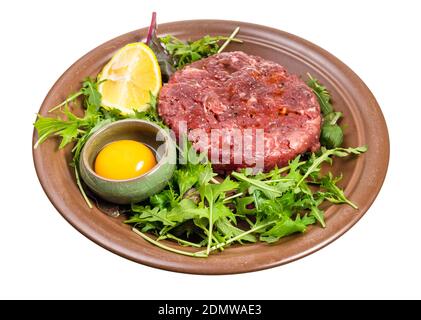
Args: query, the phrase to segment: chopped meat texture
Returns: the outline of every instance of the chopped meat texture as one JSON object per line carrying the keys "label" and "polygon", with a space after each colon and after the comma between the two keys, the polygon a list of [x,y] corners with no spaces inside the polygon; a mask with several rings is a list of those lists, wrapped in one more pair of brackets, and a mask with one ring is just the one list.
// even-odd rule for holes
{"label": "chopped meat texture", "polygon": [[158,113],[179,138],[184,128],[197,151],[207,151],[216,171],[227,172],[245,167],[260,167],[266,171],[278,166],[283,166],[298,155],[308,151],[315,151],[320,147],[319,138],[321,123],[320,105],[312,91],[298,76],[291,74],[282,66],[274,62],[240,52],[224,52],[195,62],[176,72],[167,84],[162,87],[159,97]]}

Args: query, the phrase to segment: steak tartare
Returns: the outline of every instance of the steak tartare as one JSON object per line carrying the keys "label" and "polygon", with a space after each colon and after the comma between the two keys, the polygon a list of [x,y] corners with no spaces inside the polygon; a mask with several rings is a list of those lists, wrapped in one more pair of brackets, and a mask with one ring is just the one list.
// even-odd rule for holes
{"label": "steak tartare", "polygon": [[258,167],[266,171],[278,166],[283,166],[298,155],[307,151],[315,151],[320,147],[319,138],[321,123],[320,107],[316,97],[308,86],[298,76],[289,73],[282,65],[238,51],[220,53],[193,63],[176,72],[160,91],[158,109],[159,114],[165,122],[179,138],[184,128],[195,149],[202,152],[207,151],[216,172],[228,172],[245,167]]}

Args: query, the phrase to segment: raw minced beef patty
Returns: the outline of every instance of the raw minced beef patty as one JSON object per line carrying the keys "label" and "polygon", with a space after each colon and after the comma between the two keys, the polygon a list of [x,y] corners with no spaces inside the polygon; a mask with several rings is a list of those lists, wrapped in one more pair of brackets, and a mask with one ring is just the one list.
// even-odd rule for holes
{"label": "raw minced beef patty", "polygon": [[[298,76],[289,73],[283,66],[256,56],[249,55],[242,52],[224,52],[195,62],[176,72],[160,91],[158,113],[178,137],[180,133],[180,124],[186,124],[189,138],[196,150],[207,150],[216,171],[228,172],[239,168],[259,166],[259,160],[264,160],[264,171],[269,170],[276,166],[282,166],[302,152],[317,150],[320,146],[319,139],[321,123],[320,107],[316,98],[312,91]],[[218,139],[211,139],[211,129],[223,129],[223,135]],[[221,148],[228,145],[229,155],[221,155]],[[238,132],[245,133],[248,138],[238,139]],[[255,133],[264,131],[263,139]],[[246,155],[247,151],[252,154],[252,158]],[[218,153],[221,164],[217,164]]]}

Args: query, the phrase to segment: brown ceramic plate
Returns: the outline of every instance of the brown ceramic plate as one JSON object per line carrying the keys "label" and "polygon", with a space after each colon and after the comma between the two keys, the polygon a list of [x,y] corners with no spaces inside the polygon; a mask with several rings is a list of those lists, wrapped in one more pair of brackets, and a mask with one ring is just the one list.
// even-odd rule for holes
{"label": "brown ceramic plate", "polygon": [[[95,208],[90,210],[86,205],[76,185],[73,172],[68,165],[71,158],[70,148],[58,151],[56,139],[49,139],[34,152],[34,162],[39,179],[49,199],[66,220],[87,237],[103,247],[121,256],[146,265],[173,271],[200,274],[226,274],[247,272],[273,267],[290,262],[314,252],[332,242],[353,226],[369,208],[379,191],[386,175],[389,156],[389,144],[387,128],[381,111],[371,92],[356,74],[331,54],[311,43],[293,35],[274,29],[263,26],[241,22],[213,20],[191,20],[158,25],[160,34],[170,33],[182,39],[199,38],[207,34],[216,35],[229,35],[236,26],[241,26],[239,37],[244,40],[244,44],[230,44],[227,50],[241,50],[247,53],[261,56],[284,65],[291,72],[304,76],[309,72],[323,83],[332,94],[334,107],[345,114],[343,123],[346,127],[345,146],[369,145],[369,152],[355,159],[336,159],[333,170],[335,174],[344,173],[342,184],[348,197],[360,206],[358,211],[348,206],[330,206],[326,212],[327,227],[323,229],[318,226],[311,226],[306,233],[288,237],[271,246],[263,243],[233,246],[220,253],[214,254],[207,259],[186,257],[168,252],[150,244],[132,232],[129,226],[122,224],[123,218],[119,219],[108,217]],[[148,29],[144,28],[118,37],[96,48],[81,58],[66,71],[51,89],[41,107],[39,113],[45,115],[49,109],[65,99],[69,94],[79,89],[81,81],[88,76],[95,77],[116,50],[128,43],[138,41],[146,35]]]}

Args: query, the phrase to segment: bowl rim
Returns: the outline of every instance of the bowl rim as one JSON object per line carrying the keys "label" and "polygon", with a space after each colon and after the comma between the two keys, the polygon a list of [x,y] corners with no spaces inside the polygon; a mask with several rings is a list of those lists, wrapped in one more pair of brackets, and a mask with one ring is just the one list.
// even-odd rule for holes
{"label": "bowl rim", "polygon": [[[91,175],[100,180],[111,183],[127,183],[134,182],[138,180],[144,179],[159,170],[165,162],[166,158],[169,154],[169,144],[172,139],[168,133],[164,129],[160,127],[156,124],[152,122],[141,119],[123,119],[114,121],[104,126],[92,134],[86,142],[82,149],[80,158],[80,162],[88,172]],[[125,126],[127,122],[136,123],[142,123],[148,125],[156,130],[157,134],[161,133],[164,138],[162,145],[166,146],[165,147],[164,153],[161,158],[152,169],[145,173],[139,176],[133,178],[125,179],[111,179],[103,177],[97,174],[89,164],[87,157],[86,146],[90,144],[102,134],[114,126],[121,125]],[[118,139],[113,141],[119,141]]]}

